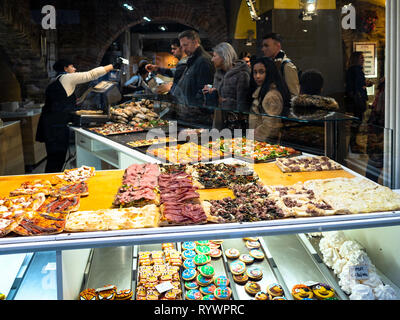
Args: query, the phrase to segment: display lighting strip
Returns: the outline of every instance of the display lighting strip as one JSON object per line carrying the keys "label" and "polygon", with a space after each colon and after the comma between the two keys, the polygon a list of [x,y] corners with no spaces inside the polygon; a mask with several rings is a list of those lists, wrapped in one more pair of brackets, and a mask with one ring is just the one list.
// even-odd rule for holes
{"label": "display lighting strip", "polygon": [[254,20],[259,20],[262,19],[258,16],[257,11],[255,8],[256,0],[246,0],[247,6],[249,7],[250,15],[253,21]]}

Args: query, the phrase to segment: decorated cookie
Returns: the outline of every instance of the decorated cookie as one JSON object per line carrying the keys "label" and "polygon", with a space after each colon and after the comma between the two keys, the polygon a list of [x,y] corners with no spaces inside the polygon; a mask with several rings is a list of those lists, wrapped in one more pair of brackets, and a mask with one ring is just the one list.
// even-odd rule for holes
{"label": "decorated cookie", "polygon": [[269,300],[268,294],[267,293],[263,291],[260,291],[256,293],[255,298],[257,300]]}
{"label": "decorated cookie", "polygon": [[203,300],[217,300],[215,296],[213,295],[215,294],[206,294],[208,295],[204,295],[202,299]]}
{"label": "decorated cookie", "polygon": [[214,296],[219,300],[226,300],[230,299],[232,292],[230,288],[228,287],[217,287],[214,292]]}
{"label": "decorated cookie", "polygon": [[205,277],[201,274],[198,274],[196,278],[196,282],[201,286],[207,286],[213,282],[213,278],[211,277]]}
{"label": "decorated cookie", "polygon": [[263,276],[263,273],[261,268],[257,266],[252,266],[254,267],[249,267],[246,271],[246,273],[249,278],[250,279],[256,281],[260,280]]}
{"label": "decorated cookie", "polygon": [[87,300],[89,301],[94,300],[98,300],[98,296],[95,289],[91,288],[90,288],[83,290],[79,295],[79,299],[82,300]]}
{"label": "decorated cookie", "polygon": [[196,268],[196,264],[194,263],[194,259],[186,259],[185,261],[184,259],[183,266],[186,269],[194,269]]}
{"label": "decorated cookie", "polygon": [[182,258],[185,259],[192,259],[196,256],[196,252],[193,250],[184,250],[182,253]]}
{"label": "decorated cookie", "polygon": [[185,280],[184,285],[187,290],[195,289],[198,289],[199,287],[199,286],[196,281],[186,281]]}
{"label": "decorated cookie", "polygon": [[319,283],[311,287],[312,289],[312,291],[316,298],[320,300],[325,300],[329,298],[331,298],[335,296],[335,292],[333,288],[327,284],[321,283]]}
{"label": "decorated cookie", "polygon": [[276,296],[278,297],[273,297],[272,300],[287,300],[287,298],[283,296]]}
{"label": "decorated cookie", "polygon": [[236,275],[244,273],[246,270],[246,265],[242,261],[238,260],[230,263],[230,269],[232,273],[232,274]]}
{"label": "decorated cookie", "polygon": [[252,249],[249,251],[249,255],[254,258],[258,260],[263,260],[265,256],[263,252],[259,249]]}
{"label": "decorated cookie", "polygon": [[195,249],[196,253],[199,254],[203,254],[208,255],[210,252],[210,247],[207,245],[197,245]]}
{"label": "decorated cookie", "polygon": [[228,259],[237,259],[240,255],[240,251],[238,249],[234,248],[230,248],[225,250],[225,254]]}
{"label": "decorated cookie", "polygon": [[205,295],[213,294],[216,288],[218,288],[213,284],[211,284],[205,287],[200,287],[199,289],[202,294]]}
{"label": "decorated cookie", "polygon": [[267,286],[267,293],[272,297],[284,296],[284,291],[281,285],[277,283],[273,283]]}
{"label": "decorated cookie", "polygon": [[207,240],[199,240],[194,242],[197,243],[195,244],[202,246],[207,246],[209,245],[209,241]]}
{"label": "decorated cookie", "polygon": [[234,281],[238,284],[243,285],[249,280],[249,278],[246,273],[242,273],[244,274],[234,275],[233,276]]}
{"label": "decorated cookie", "polygon": [[299,285],[295,285],[292,289],[292,296],[297,300],[303,300],[307,298],[310,299],[313,297],[313,293],[311,289],[307,286],[303,284],[297,284]]}
{"label": "decorated cookie", "polygon": [[182,279],[185,281],[190,281],[194,279],[196,277],[197,273],[196,269],[185,269],[182,273]]}
{"label": "decorated cookie", "polygon": [[257,241],[246,241],[246,244],[245,244],[248,249],[260,248],[260,243]]}
{"label": "decorated cookie", "polygon": [[198,266],[206,264],[211,260],[211,257],[208,256],[203,254],[197,254],[194,258],[194,263]]}
{"label": "decorated cookie", "polygon": [[121,290],[117,291],[115,298],[117,300],[129,300],[131,299],[133,295],[133,291],[129,289],[124,289],[126,290]]}
{"label": "decorated cookie", "polygon": [[223,240],[219,239],[215,240],[210,240],[210,243],[212,243],[220,246],[223,242]]}
{"label": "decorated cookie", "polygon": [[225,276],[222,275],[217,277],[214,280],[214,284],[219,287],[220,286],[229,286],[229,279]]}
{"label": "decorated cookie", "polygon": [[221,257],[222,253],[222,251],[218,248],[211,248],[210,251],[209,255],[213,258],[217,258]]}
{"label": "decorated cookie", "polygon": [[195,242],[191,241],[187,241],[182,244],[182,249],[185,250],[194,250],[196,246]]}
{"label": "decorated cookie", "polygon": [[258,283],[253,281],[250,281],[246,283],[245,287],[244,287],[246,292],[251,295],[254,296],[260,291],[261,291],[261,287]]}
{"label": "decorated cookie", "polygon": [[198,289],[190,289],[192,290],[188,290],[185,295],[186,299],[191,300],[200,300],[204,297]]}
{"label": "decorated cookie", "polygon": [[198,270],[202,276],[206,277],[207,278],[213,277],[215,273],[215,270],[213,266],[208,264],[207,265],[203,265],[198,268]]}
{"label": "decorated cookie", "polygon": [[175,291],[171,290],[168,291],[164,294],[164,298],[167,300],[176,300],[177,298],[177,293]]}
{"label": "decorated cookie", "polygon": [[257,237],[245,237],[244,236],[243,241],[258,241],[259,238]]}
{"label": "decorated cookie", "polygon": [[252,255],[246,254],[242,254],[239,256],[239,260],[245,263],[246,264],[252,264],[254,261],[254,257],[250,256]]}
{"label": "decorated cookie", "polygon": [[96,291],[98,295],[98,299],[101,300],[114,300],[116,295],[116,290],[117,290],[116,286],[112,285],[110,285],[97,289],[96,290]]}

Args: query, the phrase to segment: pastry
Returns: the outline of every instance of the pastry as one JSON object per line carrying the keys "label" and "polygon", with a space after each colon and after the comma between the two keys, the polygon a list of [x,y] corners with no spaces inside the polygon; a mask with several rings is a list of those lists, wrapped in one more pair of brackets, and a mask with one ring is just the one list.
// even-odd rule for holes
{"label": "pastry", "polygon": [[177,292],[172,290],[167,291],[164,295],[164,298],[162,299],[169,300],[176,300],[177,298]]}
{"label": "pastry", "polygon": [[210,251],[210,247],[207,245],[197,245],[195,248],[196,253],[198,254],[202,254],[209,255]]}
{"label": "pastry", "polygon": [[208,264],[207,265],[203,265],[199,267],[198,266],[198,271],[199,271],[201,275],[207,278],[210,278],[214,276],[215,272],[215,271],[214,267]]}
{"label": "pastry", "polygon": [[214,279],[214,284],[219,287],[222,286],[229,286],[229,279],[225,276],[219,276]]}
{"label": "pastry", "polygon": [[129,289],[124,289],[126,290],[121,290],[117,291],[115,298],[115,300],[129,300],[131,299],[133,295],[133,291]]}
{"label": "pastry", "polygon": [[198,289],[190,289],[192,290],[188,290],[185,295],[186,299],[191,300],[200,300],[204,297]]}
{"label": "pastry", "polygon": [[199,240],[194,242],[197,243],[195,244],[202,246],[207,246],[209,245],[209,241],[207,240]]}
{"label": "pastry", "polygon": [[203,295],[206,295],[213,294],[217,287],[213,284],[211,284],[209,285],[204,287],[200,287],[199,290]]}
{"label": "pastry", "polygon": [[217,245],[219,245],[220,246],[223,242],[223,240],[219,239],[217,240],[210,240],[210,243]]}
{"label": "pastry", "polygon": [[314,285],[311,287],[314,295],[317,299],[322,300],[324,300],[328,298],[332,298],[335,294],[335,290],[330,286],[327,284],[321,283],[317,283],[319,284]]}
{"label": "pastry", "polygon": [[214,292],[214,296],[219,300],[229,300],[231,296],[232,292],[230,288],[228,287],[217,287]]}
{"label": "pastry", "polygon": [[273,297],[272,300],[287,300],[287,298],[283,296],[276,296],[278,297]]}
{"label": "pastry", "polygon": [[225,254],[228,259],[237,259],[240,255],[240,253],[238,249],[234,248],[230,248],[225,250]]}
{"label": "pastry", "polygon": [[198,286],[202,286],[204,287],[210,285],[213,281],[213,277],[205,277],[201,274],[198,274],[196,278],[197,285],[198,284],[200,285]]}
{"label": "pastry", "polygon": [[272,297],[284,296],[284,291],[281,285],[276,283],[274,283],[267,286],[267,293]]}
{"label": "pastry", "polygon": [[196,277],[197,273],[196,269],[185,269],[182,273],[182,279],[185,281],[190,281],[194,279]]}
{"label": "pastry", "polygon": [[259,238],[257,237],[245,237],[244,236],[243,241],[258,241]]}
{"label": "pastry", "polygon": [[239,256],[239,260],[245,263],[246,264],[252,264],[254,261],[254,257],[250,256],[252,255],[246,254],[242,254]]}
{"label": "pastry", "polygon": [[116,286],[112,285],[109,285],[102,288],[96,289],[96,291],[98,295],[98,299],[101,300],[114,300],[116,296],[117,289]]}
{"label": "pastry", "polygon": [[221,257],[222,253],[222,251],[218,248],[212,248],[211,247],[210,252],[209,254],[211,258],[217,258]]}
{"label": "pastry", "polygon": [[194,250],[196,246],[195,242],[191,241],[187,241],[182,244],[182,249],[185,250]]}
{"label": "pastry", "polygon": [[263,260],[265,256],[263,252],[259,249],[252,249],[249,251],[249,255],[255,259],[259,260]]}
{"label": "pastry", "polygon": [[259,280],[263,277],[263,273],[261,268],[257,266],[252,266],[254,267],[249,267],[246,271],[246,273],[249,278],[250,279],[254,281],[258,281]]}
{"label": "pastry", "polygon": [[184,259],[192,259],[196,256],[196,252],[193,250],[184,250],[181,255],[182,255],[183,260]]}
{"label": "pastry", "polygon": [[211,261],[211,257],[203,254],[199,254],[194,257],[194,263],[198,266],[206,264]]}
{"label": "pastry", "polygon": [[230,271],[231,271],[233,275],[238,275],[244,273],[246,270],[246,266],[243,262],[238,260],[230,263]]}
{"label": "pastry", "polygon": [[292,296],[297,300],[303,300],[307,298],[310,299],[313,297],[313,293],[311,289],[307,286],[303,284],[297,284],[299,285],[295,285],[292,289]]}
{"label": "pastry", "polygon": [[79,295],[79,300],[98,300],[98,296],[95,289],[91,288],[90,288],[83,290]]}
{"label": "pastry", "polygon": [[257,300],[269,300],[268,294],[267,293],[263,291],[260,291],[256,293],[255,298]]}
{"label": "pastry", "polygon": [[234,275],[233,276],[234,281],[238,284],[243,285],[249,280],[249,278],[246,273],[242,273],[244,274]]}
{"label": "pastry", "polygon": [[256,249],[260,248],[260,243],[257,241],[246,241],[246,243],[245,244],[248,249]]}
{"label": "pastry", "polygon": [[199,287],[199,286],[196,281],[186,281],[185,280],[184,285],[187,290],[198,289]]}
{"label": "pastry", "polygon": [[196,264],[194,263],[194,259],[186,259],[185,261],[184,259],[183,266],[186,269],[194,269],[196,268]]}
{"label": "pastry", "polygon": [[202,299],[203,300],[217,300],[217,298],[213,295],[215,294],[206,294],[208,295],[204,295]]}
{"label": "pastry", "polygon": [[246,292],[251,295],[254,296],[260,291],[261,291],[261,287],[258,283],[253,281],[250,281],[246,283],[245,287],[244,287]]}

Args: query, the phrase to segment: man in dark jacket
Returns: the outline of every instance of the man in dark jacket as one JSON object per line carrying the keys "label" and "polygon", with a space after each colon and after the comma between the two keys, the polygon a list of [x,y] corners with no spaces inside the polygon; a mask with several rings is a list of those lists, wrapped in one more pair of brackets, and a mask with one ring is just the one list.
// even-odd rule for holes
{"label": "man in dark jacket", "polygon": [[[205,51],[201,45],[199,34],[192,30],[188,30],[179,34],[179,38],[182,50],[188,55],[187,67],[175,89],[174,94],[180,104],[193,107],[203,106],[204,102],[204,97],[202,91],[205,85],[213,83],[215,69],[211,60],[211,56]],[[211,116],[212,112],[208,112],[204,109],[202,113],[207,113]]]}

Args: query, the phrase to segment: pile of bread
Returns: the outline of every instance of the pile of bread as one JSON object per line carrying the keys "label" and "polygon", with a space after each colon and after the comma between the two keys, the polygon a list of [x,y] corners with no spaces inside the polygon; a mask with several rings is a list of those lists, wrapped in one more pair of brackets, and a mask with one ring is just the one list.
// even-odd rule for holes
{"label": "pile of bread", "polygon": [[127,103],[114,107],[110,108],[110,117],[113,122],[134,125],[145,123],[150,121],[157,120],[159,116],[158,114],[154,112],[154,105],[152,101],[148,99],[141,99],[143,100],[132,102]]}

